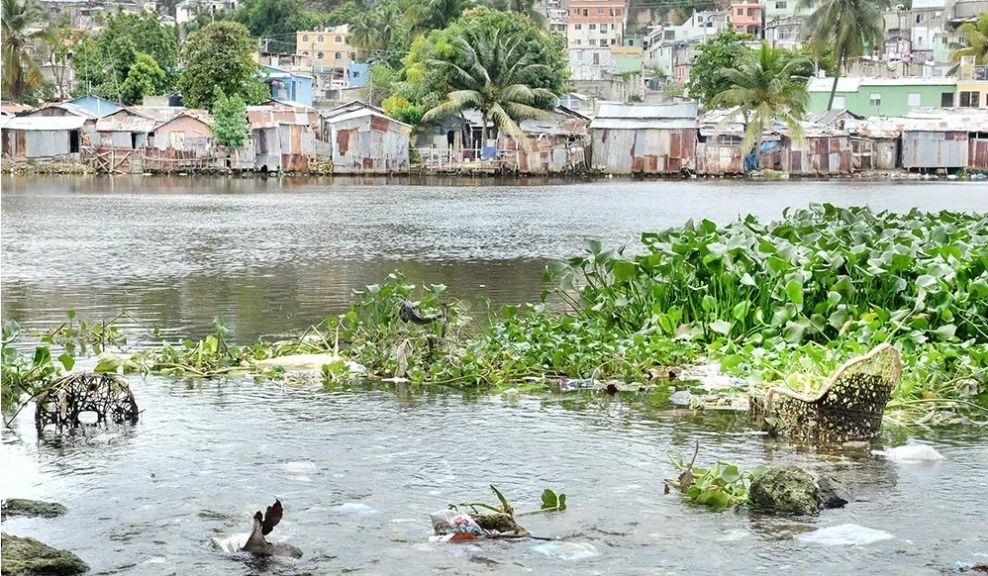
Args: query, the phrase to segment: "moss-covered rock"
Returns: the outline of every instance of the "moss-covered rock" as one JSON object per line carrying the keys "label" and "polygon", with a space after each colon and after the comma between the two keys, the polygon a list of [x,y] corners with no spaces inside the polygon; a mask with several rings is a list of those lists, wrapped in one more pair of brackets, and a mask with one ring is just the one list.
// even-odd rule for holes
{"label": "moss-covered rock", "polygon": [[749,491],[749,499],[753,508],[761,511],[784,515],[806,515],[819,513],[821,505],[819,487],[811,474],[797,467],[784,467],[782,468],[770,468],[764,473],[752,481]]}
{"label": "moss-covered rock", "polygon": [[57,503],[26,499],[13,498],[4,501],[0,507],[0,515],[5,519],[8,517],[38,517],[51,518],[59,516],[66,512],[66,508],[62,505]]}
{"label": "moss-covered rock", "polygon": [[89,566],[73,553],[56,549],[31,538],[21,537],[2,533],[2,562],[0,562],[0,573],[5,576],[38,575],[69,576],[83,573],[89,570]]}

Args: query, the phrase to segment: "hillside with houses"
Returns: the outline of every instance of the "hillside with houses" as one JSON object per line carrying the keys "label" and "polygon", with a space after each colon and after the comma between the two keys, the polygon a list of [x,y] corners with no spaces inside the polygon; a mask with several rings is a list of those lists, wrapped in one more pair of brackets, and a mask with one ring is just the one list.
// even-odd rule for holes
{"label": "hillside with houses", "polygon": [[[829,176],[903,171],[963,175],[988,170],[988,0],[920,0],[894,6],[870,0],[663,1],[643,0],[549,0],[545,2],[452,0],[306,3],[299,0],[184,0],[180,2],[97,2],[93,0],[5,0],[2,143],[5,170],[94,171],[108,173],[226,171],[289,173],[387,174],[413,171],[548,174],[737,175],[770,171],[793,176]],[[839,11],[858,16],[850,32],[832,20]]]}

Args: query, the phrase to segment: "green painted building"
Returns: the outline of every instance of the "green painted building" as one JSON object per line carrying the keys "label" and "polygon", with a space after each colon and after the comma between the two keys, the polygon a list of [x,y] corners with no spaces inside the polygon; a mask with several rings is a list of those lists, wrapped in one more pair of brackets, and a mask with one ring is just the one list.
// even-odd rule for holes
{"label": "green painted building", "polygon": [[[860,116],[905,116],[912,108],[954,107],[956,88],[956,78],[933,78],[917,77],[895,78],[839,78],[833,109],[845,109]],[[807,84],[810,98],[809,113],[826,112],[829,97],[833,84],[833,78],[814,78]]]}

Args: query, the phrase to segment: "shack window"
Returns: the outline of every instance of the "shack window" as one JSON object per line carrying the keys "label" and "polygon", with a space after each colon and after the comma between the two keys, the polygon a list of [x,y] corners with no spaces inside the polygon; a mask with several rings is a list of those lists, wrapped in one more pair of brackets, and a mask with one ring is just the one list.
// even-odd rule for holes
{"label": "shack window", "polygon": [[871,93],[870,95],[869,102],[871,106],[881,106],[881,94],[877,93]]}
{"label": "shack window", "polygon": [[79,143],[79,130],[74,130],[69,132],[69,153],[78,153],[80,148]]}
{"label": "shack window", "polygon": [[919,93],[909,93],[907,97],[907,103],[909,107],[917,107],[921,105],[921,98]]}
{"label": "shack window", "polygon": [[954,94],[949,92],[941,92],[941,107],[952,107],[954,100]]}
{"label": "shack window", "polygon": [[972,91],[963,91],[959,93],[960,97],[959,102],[959,107],[978,107],[980,99],[980,92]]}

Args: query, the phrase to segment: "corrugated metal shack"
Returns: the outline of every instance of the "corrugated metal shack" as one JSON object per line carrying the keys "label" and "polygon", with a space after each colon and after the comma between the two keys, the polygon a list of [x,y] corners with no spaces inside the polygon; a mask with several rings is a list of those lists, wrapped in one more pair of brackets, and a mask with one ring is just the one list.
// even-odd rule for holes
{"label": "corrugated metal shack", "polygon": [[56,117],[75,116],[93,119],[95,123],[96,115],[72,103],[68,102],[50,103],[46,104],[40,108],[25,115],[28,116],[37,116]]}
{"label": "corrugated metal shack", "polygon": [[211,128],[212,118],[207,111],[194,109],[181,109],[180,114],[154,127],[148,138],[148,145],[143,151],[143,170],[166,172],[208,167],[213,159],[213,133]]}
{"label": "corrugated metal shack", "polygon": [[142,148],[148,145],[149,136],[157,126],[172,119],[184,111],[184,109],[175,107],[159,107],[131,106],[100,118],[95,125],[100,137],[100,147],[124,150],[132,150]]}
{"label": "corrugated metal shack", "polygon": [[544,119],[526,119],[518,125],[527,137],[523,143],[501,134],[502,143],[498,147],[504,150],[504,158],[515,165],[511,169],[524,173],[561,173],[585,170],[590,119],[563,106],[559,106],[548,113],[548,117]]}
{"label": "corrugated metal shack", "polygon": [[793,175],[829,175],[850,174],[853,166],[853,153],[850,137],[847,132],[824,126],[803,123],[802,128],[803,133],[801,141],[793,140],[785,130],[778,133],[782,140],[782,169]]}
{"label": "corrugated metal shack", "polygon": [[253,152],[253,169],[264,172],[269,171],[298,172],[307,170],[310,158],[316,156],[316,142],[314,133],[310,126],[307,113],[286,107],[280,108],[269,106],[248,106],[247,114]]}
{"label": "corrugated metal shack", "polygon": [[926,130],[909,127],[902,130],[901,139],[902,160],[901,167],[907,169],[934,170],[939,169],[959,169],[968,167],[969,140],[967,131],[957,130]]}
{"label": "corrugated metal shack", "polygon": [[698,129],[696,101],[668,104],[642,104],[611,102],[599,102],[596,116],[590,124],[592,147],[591,163],[594,168],[613,174],[671,174],[696,170],[696,148]]}
{"label": "corrugated metal shack", "polygon": [[407,172],[409,168],[409,141],[411,126],[391,118],[371,106],[351,106],[349,111],[332,113],[325,119],[328,137],[333,146],[333,173],[342,173],[385,174],[399,172]]}
{"label": "corrugated metal shack", "polygon": [[26,117],[5,118],[2,128],[2,156],[14,160],[39,159],[79,160],[81,149],[92,133],[85,129],[86,123],[91,120],[84,117],[73,116],[61,117]]}
{"label": "corrugated metal shack", "polygon": [[265,106],[270,106],[277,109],[290,109],[294,111],[303,113],[307,116],[309,124],[317,140],[322,140],[321,136],[322,132],[321,120],[319,112],[316,108],[292,101],[288,101],[271,99],[261,104]]}
{"label": "corrugated metal shack", "polygon": [[742,174],[744,170],[744,161],[742,152],[740,147],[744,136],[744,127],[742,123],[737,121],[732,110],[712,110],[705,113],[699,122],[698,137],[696,152],[697,172],[706,175],[719,175]]}

